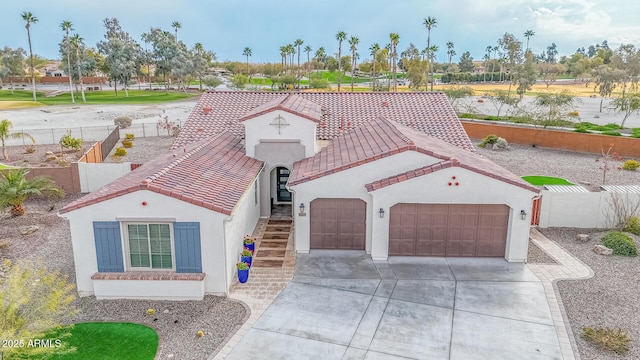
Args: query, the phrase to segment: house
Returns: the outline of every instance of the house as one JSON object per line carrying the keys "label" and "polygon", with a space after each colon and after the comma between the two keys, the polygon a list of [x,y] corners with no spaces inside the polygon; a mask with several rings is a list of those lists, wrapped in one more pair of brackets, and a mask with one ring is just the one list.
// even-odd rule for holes
{"label": "house", "polygon": [[199,299],[206,294],[225,294],[231,285],[244,234],[251,233],[260,217],[269,217],[274,206],[289,205],[293,208],[295,250],[303,253],[318,249],[350,249],[364,251],[380,261],[390,256],[436,256],[501,257],[516,263],[526,260],[529,229],[527,213],[539,191],[505,169],[478,155],[443,93],[285,93],[263,92],[207,92],[202,95],[169,153],[70,204],[59,212],[70,221],[78,290],[81,296],[95,295],[99,298]]}

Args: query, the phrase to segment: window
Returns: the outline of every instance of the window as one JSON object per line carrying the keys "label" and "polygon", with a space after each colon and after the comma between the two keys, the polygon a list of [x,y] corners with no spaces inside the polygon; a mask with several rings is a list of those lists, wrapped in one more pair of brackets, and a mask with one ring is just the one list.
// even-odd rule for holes
{"label": "window", "polygon": [[128,251],[129,265],[132,270],[174,269],[172,251],[172,233],[170,224],[131,224],[127,224]]}

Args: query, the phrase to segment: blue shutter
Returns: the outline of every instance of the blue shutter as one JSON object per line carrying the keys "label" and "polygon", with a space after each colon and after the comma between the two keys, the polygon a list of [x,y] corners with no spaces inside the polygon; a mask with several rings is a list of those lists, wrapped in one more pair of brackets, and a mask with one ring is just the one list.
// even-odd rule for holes
{"label": "blue shutter", "polygon": [[181,273],[202,273],[200,229],[199,222],[176,222],[174,225],[174,240],[175,250],[176,272]]}
{"label": "blue shutter", "polygon": [[119,222],[93,222],[94,232],[94,236],[96,251],[98,270],[100,272],[124,272],[120,227]]}

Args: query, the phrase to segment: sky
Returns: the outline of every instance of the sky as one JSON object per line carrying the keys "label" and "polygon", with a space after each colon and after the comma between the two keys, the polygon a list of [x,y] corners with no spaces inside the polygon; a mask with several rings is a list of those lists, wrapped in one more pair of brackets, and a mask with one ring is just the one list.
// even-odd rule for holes
{"label": "sky", "polygon": [[[446,62],[446,42],[453,41],[457,54],[454,63],[464,51],[469,51],[474,59],[482,59],[487,46],[495,46],[499,37],[508,31],[526,43],[523,33],[532,29],[536,34],[530,39],[530,47],[537,55],[554,41],[560,55],[570,55],[578,48],[608,40],[610,46],[615,48],[623,42],[640,46],[640,23],[636,20],[640,9],[640,1],[634,0],[361,0],[255,0],[233,1],[203,0],[115,0],[103,1],[81,0],[0,0],[3,16],[0,25],[0,46],[28,48],[27,35],[20,13],[31,11],[40,21],[30,27],[34,53],[52,59],[59,59],[58,46],[64,35],[59,25],[64,20],[71,21],[76,32],[92,47],[104,37],[103,18],[116,17],[123,29],[139,40],[142,33],[155,26],[172,32],[171,24],[176,20],[182,24],[177,37],[190,46],[199,41],[208,50],[213,50],[221,61],[230,60],[246,61],[242,54],[244,47],[252,48],[251,63],[280,62],[279,47],[293,42],[299,38],[314,51],[322,45],[328,54],[337,54],[336,32],[343,31],[360,39],[359,51],[361,59],[369,58],[369,47],[376,42],[383,46],[389,42],[389,34],[393,32],[400,34],[399,53],[412,43],[420,49],[426,48],[427,32],[422,22],[428,16],[437,18],[437,26],[431,30],[431,43],[440,46],[436,61]],[[348,44],[343,44],[342,53],[348,52]],[[307,56],[303,52],[301,62]]]}

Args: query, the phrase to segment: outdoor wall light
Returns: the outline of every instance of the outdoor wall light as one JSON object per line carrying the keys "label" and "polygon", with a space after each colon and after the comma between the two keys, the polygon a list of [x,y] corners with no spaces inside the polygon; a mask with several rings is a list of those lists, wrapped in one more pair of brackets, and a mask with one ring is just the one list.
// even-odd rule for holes
{"label": "outdoor wall light", "polygon": [[384,216],[385,212],[383,208],[380,208],[379,210],[379,214],[380,218],[384,218]]}
{"label": "outdoor wall light", "polygon": [[526,214],[525,210],[521,210],[520,212],[520,216],[522,220],[526,220],[527,212]]}
{"label": "outdoor wall light", "polygon": [[304,203],[300,203],[299,209],[300,211],[300,213],[304,213],[305,207]]}

